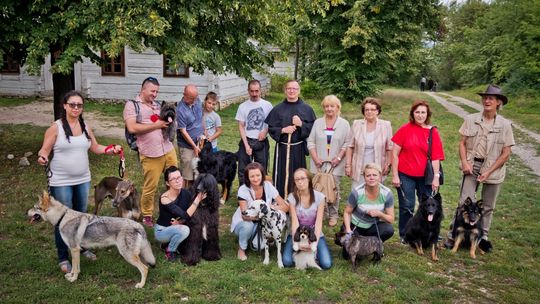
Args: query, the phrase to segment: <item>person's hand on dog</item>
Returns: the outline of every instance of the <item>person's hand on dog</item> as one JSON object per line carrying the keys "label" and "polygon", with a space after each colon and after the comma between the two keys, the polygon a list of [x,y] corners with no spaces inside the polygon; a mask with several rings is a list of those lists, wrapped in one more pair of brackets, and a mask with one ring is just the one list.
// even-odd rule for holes
{"label": "person's hand on dog", "polygon": [[205,192],[199,192],[196,196],[194,201],[193,204],[194,204],[198,207],[200,202],[203,200],[207,197],[207,193]]}
{"label": "person's hand on dog", "polygon": [[154,122],[154,125],[159,129],[167,128],[169,126],[170,122],[166,121],[165,121],[158,119],[158,120]]}
{"label": "person's hand on dog", "polygon": [[345,236],[345,243],[348,243],[350,240],[352,236],[353,232],[351,231],[349,232],[347,232]]}
{"label": "person's hand on dog", "polygon": [[179,225],[183,224],[183,221],[179,218],[172,218],[170,222],[172,226],[173,225]]}

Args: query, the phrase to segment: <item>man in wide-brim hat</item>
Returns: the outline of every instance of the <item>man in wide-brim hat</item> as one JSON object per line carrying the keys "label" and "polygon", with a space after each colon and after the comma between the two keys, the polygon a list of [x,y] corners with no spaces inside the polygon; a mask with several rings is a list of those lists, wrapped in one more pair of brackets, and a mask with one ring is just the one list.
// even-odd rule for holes
{"label": "man in wide-brim hat", "polygon": [[[495,203],[505,177],[506,165],[511,153],[511,148],[515,143],[512,130],[511,122],[497,113],[501,105],[505,104],[509,101],[497,85],[489,85],[484,93],[477,93],[482,96],[482,112],[471,114],[466,117],[460,129],[461,139],[459,143],[459,151],[461,163],[460,167],[463,175],[459,205],[460,205],[469,197],[474,200],[478,200],[476,192],[480,183],[482,184],[481,196],[483,209],[480,249],[487,252],[491,251],[492,246],[488,239],[488,235],[491,224]],[[452,228],[455,218],[451,222],[451,226],[445,246],[449,248],[453,247],[453,241],[456,233]]]}

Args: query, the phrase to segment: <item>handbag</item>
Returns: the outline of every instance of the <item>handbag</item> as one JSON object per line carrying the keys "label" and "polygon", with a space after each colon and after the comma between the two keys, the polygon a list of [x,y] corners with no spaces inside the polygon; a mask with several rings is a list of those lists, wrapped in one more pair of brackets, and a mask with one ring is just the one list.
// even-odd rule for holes
{"label": "handbag", "polygon": [[[432,163],[431,157],[432,147],[432,137],[433,129],[437,127],[432,127],[429,134],[428,141],[427,161],[424,173],[425,185],[431,185],[434,177],[434,173]],[[440,162],[439,177],[439,184],[443,186],[444,180],[444,176],[443,171],[442,162]]]}

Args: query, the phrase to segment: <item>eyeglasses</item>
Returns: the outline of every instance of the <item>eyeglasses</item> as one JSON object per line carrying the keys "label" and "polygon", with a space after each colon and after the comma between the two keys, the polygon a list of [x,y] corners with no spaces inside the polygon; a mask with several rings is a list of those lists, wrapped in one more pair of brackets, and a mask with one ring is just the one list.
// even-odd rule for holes
{"label": "eyeglasses", "polygon": [[296,182],[301,181],[307,180],[309,178],[305,177],[301,177],[297,178],[294,178],[294,179]]}
{"label": "eyeglasses", "polygon": [[71,109],[83,109],[84,104],[82,103],[67,103]]}
{"label": "eyeglasses", "polygon": [[174,180],[174,182],[178,182],[182,180],[182,177],[180,176],[176,177],[173,177],[169,179],[169,182],[173,182]]}

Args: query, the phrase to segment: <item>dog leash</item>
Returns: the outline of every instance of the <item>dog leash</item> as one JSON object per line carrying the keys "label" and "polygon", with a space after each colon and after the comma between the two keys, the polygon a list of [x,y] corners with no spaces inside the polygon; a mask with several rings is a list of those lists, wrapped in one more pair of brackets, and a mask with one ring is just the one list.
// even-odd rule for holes
{"label": "dog leash", "polygon": [[[120,147],[120,151],[118,152],[119,158],[118,173],[120,178],[123,178],[125,173],[125,158],[124,151],[122,147]],[[112,144],[110,145],[109,145],[105,148],[104,153],[108,153],[107,152],[115,147],[116,146]]]}
{"label": "dog leash", "polygon": [[53,174],[50,168],[50,163],[51,162],[47,161],[44,167],[44,169],[47,181],[47,190],[50,195],[52,195],[50,185],[50,178],[52,178]]}

